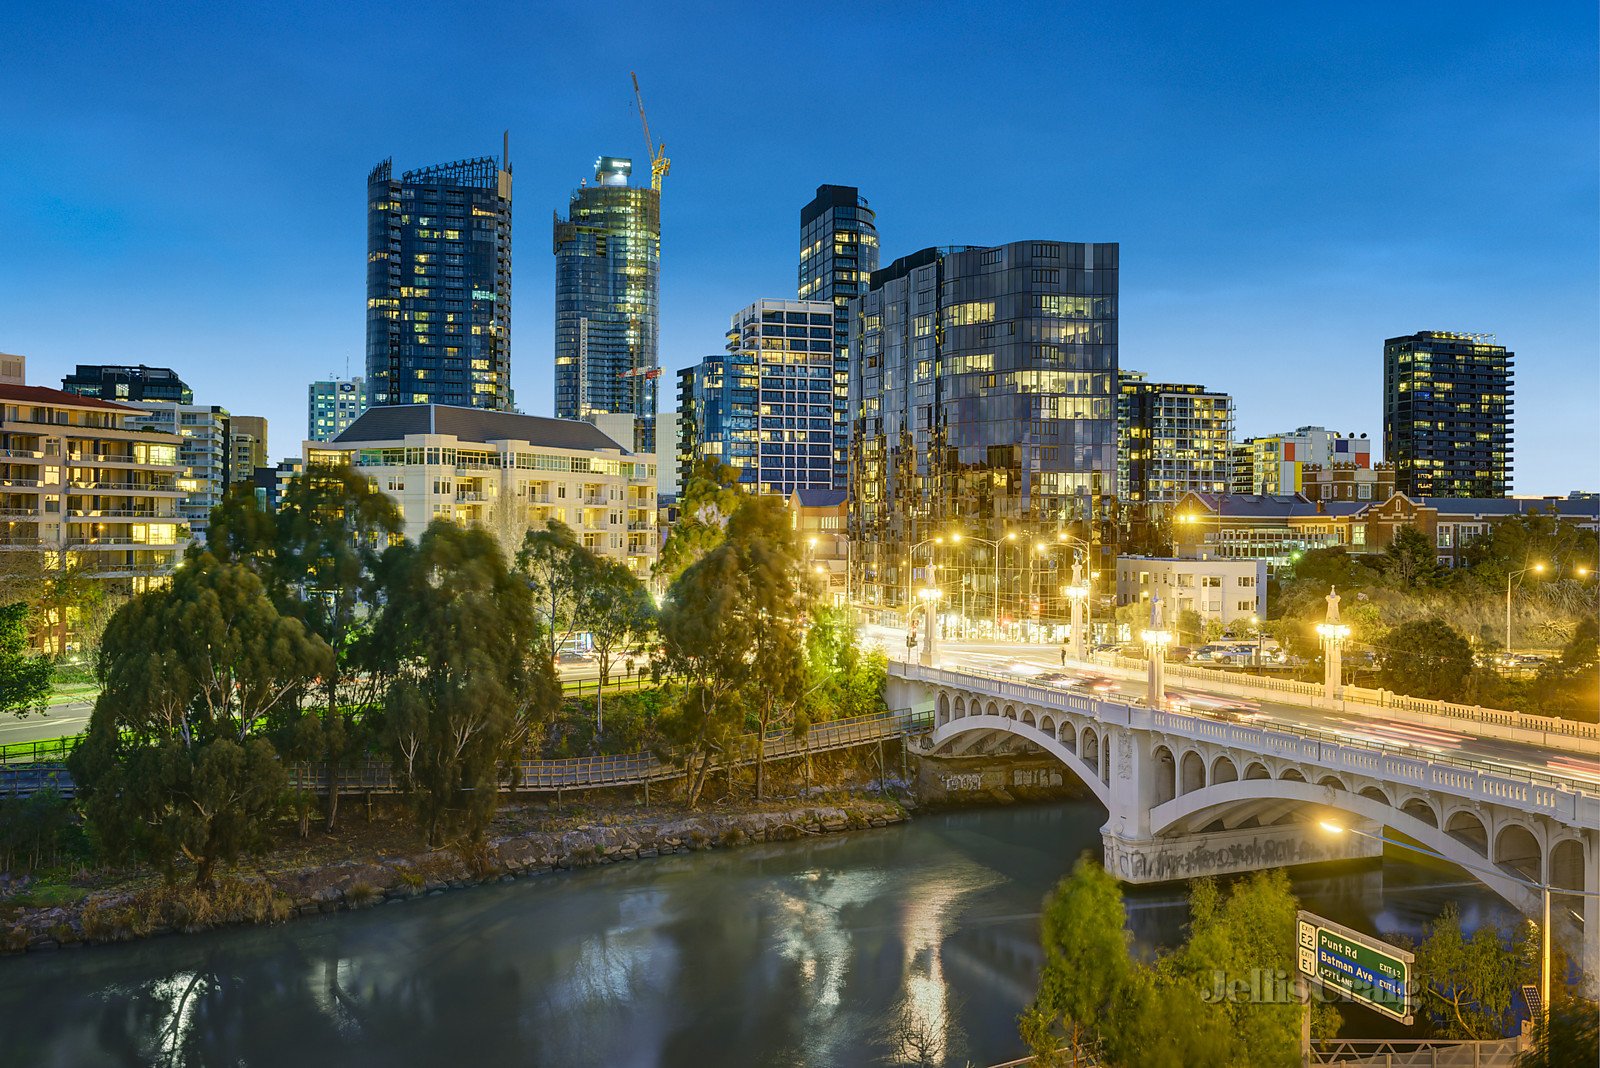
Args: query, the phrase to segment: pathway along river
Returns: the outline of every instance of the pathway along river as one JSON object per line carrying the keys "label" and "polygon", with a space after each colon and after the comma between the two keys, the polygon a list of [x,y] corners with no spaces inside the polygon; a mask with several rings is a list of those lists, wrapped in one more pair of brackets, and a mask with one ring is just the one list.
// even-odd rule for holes
{"label": "pathway along river", "polygon": [[[802,1066],[828,1068],[885,1063],[884,1023],[901,1009],[930,1031],[960,1031],[964,1054],[980,1066],[1021,1055],[1013,1021],[1031,994],[1039,959],[1035,930],[1041,898],[1085,849],[1098,849],[1103,810],[1088,801],[926,815],[902,827],[790,843],[690,854],[495,885],[266,928],[238,929],[0,960],[0,1062],[37,1068],[111,1065],[394,1066]],[[1479,886],[1452,881],[1451,873],[1391,862],[1296,881],[1305,906],[1366,930],[1413,930],[1454,899],[1470,924],[1508,921],[1509,911]],[[1185,919],[1181,889],[1163,888],[1130,897],[1131,922],[1141,944],[1171,944]]]}

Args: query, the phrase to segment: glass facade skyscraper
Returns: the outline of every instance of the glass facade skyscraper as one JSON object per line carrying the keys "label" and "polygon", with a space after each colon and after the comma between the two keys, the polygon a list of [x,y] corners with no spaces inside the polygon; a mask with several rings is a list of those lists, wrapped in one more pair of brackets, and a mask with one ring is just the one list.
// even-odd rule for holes
{"label": "glass facade skyscraper", "polygon": [[592,420],[595,415],[622,414],[634,416],[634,453],[654,453],[659,370],[658,327],[660,234],[660,194],[651,188],[630,186],[631,159],[602,157],[596,162],[595,185],[581,187],[571,195],[567,219],[554,218],[553,251],[556,257],[555,339],[555,410],[558,417]]}
{"label": "glass facade skyscraper", "polygon": [[834,379],[835,406],[833,456],[834,485],[844,489],[848,481],[849,415],[848,409],[850,301],[866,292],[871,273],[879,267],[879,242],[874,213],[856,187],[824,185],[818,187],[815,198],[800,211],[801,242],[797,296],[802,300],[833,302],[836,328]]}
{"label": "glass facade skyscraper", "polygon": [[405,172],[394,179],[390,159],[373,168],[368,181],[367,333],[366,378],[373,406],[430,402],[507,411],[513,406],[510,378],[512,188],[510,167],[489,156]]}
{"label": "glass facade skyscraper", "polygon": [[351,425],[369,407],[369,394],[363,378],[321,380],[311,383],[308,388],[308,440],[322,442],[331,441]]}
{"label": "glass facade skyscraper", "polygon": [[679,382],[679,426],[693,424],[688,463],[705,457],[740,468],[740,481],[760,493],[786,495],[799,489],[833,488],[834,366],[834,306],[829,302],[762,299],[732,316],[724,353],[707,357],[688,372],[687,386]]}
{"label": "glass facade skyscraper", "polygon": [[[850,537],[859,548],[853,587],[883,608],[904,608],[913,577],[928,579],[927,564],[937,564],[941,585],[959,568],[961,589],[940,589],[947,598],[965,596],[976,617],[1061,619],[1060,582],[1049,577],[1071,560],[1059,547],[1087,547],[1091,570],[1113,573],[1117,423],[1119,245],[1023,241],[990,248],[924,249],[875,272],[853,315],[849,366],[851,415]],[[937,559],[913,551],[922,541],[957,531],[969,538],[963,543],[927,546]],[[1000,561],[984,555],[978,537],[1000,542]]]}
{"label": "glass facade skyscraper", "polygon": [[1394,466],[1396,490],[1411,497],[1504,497],[1512,488],[1513,364],[1515,355],[1488,335],[1425,330],[1412,335],[1387,339],[1384,344],[1384,459]]}

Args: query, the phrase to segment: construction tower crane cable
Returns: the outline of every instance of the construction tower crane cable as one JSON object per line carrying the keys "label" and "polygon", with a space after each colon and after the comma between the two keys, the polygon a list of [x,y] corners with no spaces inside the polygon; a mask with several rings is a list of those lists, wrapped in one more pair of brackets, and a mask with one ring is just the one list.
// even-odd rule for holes
{"label": "construction tower crane cable", "polygon": [[651,187],[657,193],[661,192],[663,178],[670,172],[670,160],[664,154],[664,142],[658,145],[653,139],[649,128],[636,73],[630,71],[637,104],[646,140],[651,169]]}

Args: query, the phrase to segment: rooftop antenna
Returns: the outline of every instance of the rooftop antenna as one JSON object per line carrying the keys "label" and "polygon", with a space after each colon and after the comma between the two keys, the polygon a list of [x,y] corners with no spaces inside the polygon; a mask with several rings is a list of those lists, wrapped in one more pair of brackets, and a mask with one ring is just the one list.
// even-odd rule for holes
{"label": "rooftop antenna", "polygon": [[510,174],[511,168],[509,157],[509,129],[503,131],[503,168]]}

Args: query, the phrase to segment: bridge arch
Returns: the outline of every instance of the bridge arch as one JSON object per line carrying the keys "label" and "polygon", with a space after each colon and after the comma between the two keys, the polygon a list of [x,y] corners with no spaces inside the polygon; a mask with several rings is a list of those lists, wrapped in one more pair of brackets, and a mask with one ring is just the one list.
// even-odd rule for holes
{"label": "bridge arch", "polygon": [[1487,828],[1482,818],[1470,809],[1455,809],[1447,818],[1444,824],[1445,833],[1454,840],[1472,849],[1480,860],[1489,857],[1489,842]]}
{"label": "bridge arch", "polygon": [[1537,882],[1544,882],[1543,852],[1538,836],[1529,828],[1518,822],[1508,822],[1498,828],[1494,841],[1493,863],[1509,874]]}
{"label": "bridge arch", "polygon": [[1364,787],[1359,791],[1360,795],[1383,805],[1390,806],[1391,804],[1389,797],[1381,788],[1369,785]]}
{"label": "bridge arch", "polygon": [[1179,789],[1180,794],[1189,794],[1204,789],[1206,785],[1205,761],[1196,750],[1191,749],[1184,752],[1179,765],[1180,778]]}
{"label": "bridge arch", "polygon": [[973,714],[936,727],[929,740],[935,750],[960,734],[985,730],[1010,734],[1022,738],[1055,757],[1089,788],[1100,803],[1109,808],[1110,788],[1101,776],[1102,765],[1108,766],[1108,762],[1100,760],[1101,739],[1093,727],[1085,727],[1082,736],[1085,754],[1081,759],[1070,743],[1078,740],[1070,722],[1064,722],[1062,740],[1040,729],[1000,715]]}
{"label": "bridge arch", "polygon": [[1279,776],[1279,781],[1290,781],[1303,783],[1306,781],[1304,775],[1296,768],[1290,767],[1282,770]]}
{"label": "bridge arch", "polygon": [[1228,755],[1217,756],[1212,765],[1208,781],[1214,783],[1236,781],[1239,777],[1236,765]]}
{"label": "bridge arch", "polygon": [[[1382,824],[1418,842],[1452,862],[1465,867],[1467,872],[1528,916],[1539,914],[1539,896],[1511,872],[1495,873],[1483,868],[1484,855],[1474,844],[1406,812],[1345,790],[1330,795],[1326,788],[1292,780],[1245,780],[1216,784],[1153,807],[1149,814],[1151,834],[1161,836],[1180,835],[1212,821],[1219,810],[1255,802],[1297,802],[1311,810],[1331,808]],[[1560,857],[1552,856],[1552,872],[1558,858],[1565,887],[1584,890],[1583,842],[1569,836],[1559,843]],[[1451,817],[1477,818],[1469,809],[1455,811]]]}
{"label": "bridge arch", "polygon": [[951,703],[947,694],[941,691],[938,695],[936,703],[937,718],[936,722],[941,725],[949,722],[951,711]]}
{"label": "bridge arch", "polygon": [[1403,813],[1428,825],[1435,828],[1439,827],[1439,818],[1437,810],[1432,803],[1422,797],[1413,797],[1403,803],[1400,809]]}
{"label": "bridge arch", "polygon": [[1255,761],[1250,763],[1246,768],[1243,778],[1249,780],[1270,779],[1271,775],[1265,764],[1259,761]]}

